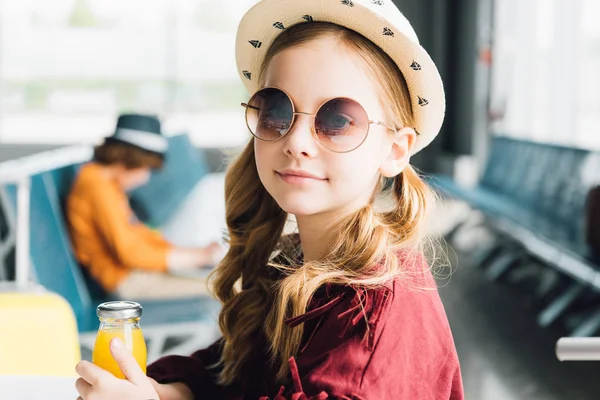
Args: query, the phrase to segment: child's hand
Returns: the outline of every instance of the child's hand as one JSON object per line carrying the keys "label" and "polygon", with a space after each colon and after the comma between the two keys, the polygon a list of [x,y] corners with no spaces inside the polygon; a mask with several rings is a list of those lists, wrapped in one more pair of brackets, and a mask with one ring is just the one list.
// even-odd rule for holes
{"label": "child's hand", "polygon": [[158,394],[150,380],[141,369],[134,358],[126,348],[121,340],[117,339],[113,339],[110,346],[111,352],[113,357],[119,366],[126,380],[117,378],[109,372],[89,362],[85,361],[80,362],[76,368],[76,372],[82,377],[76,381],[76,388],[80,396],[77,400],[159,400]]}
{"label": "child's hand", "polygon": [[212,265],[215,266],[222,260],[227,252],[227,250],[224,246],[219,243],[215,242],[211,242],[206,248],[207,252],[210,254],[211,262]]}
{"label": "child's hand", "polygon": [[190,389],[184,384],[180,383],[160,384],[153,379],[152,378],[148,378],[151,382],[159,396],[160,400],[194,400],[194,396]]}
{"label": "child's hand", "polygon": [[206,246],[194,250],[197,256],[196,267],[213,267],[221,261],[226,253],[226,249],[218,243],[213,242]]}

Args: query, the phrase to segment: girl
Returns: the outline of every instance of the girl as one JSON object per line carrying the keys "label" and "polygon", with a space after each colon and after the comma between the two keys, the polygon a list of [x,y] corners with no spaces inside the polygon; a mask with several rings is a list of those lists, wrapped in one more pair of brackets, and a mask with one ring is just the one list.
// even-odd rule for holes
{"label": "girl", "polygon": [[[242,79],[253,95],[245,106],[248,127],[254,138],[230,168],[226,180],[227,217],[230,249],[213,276],[215,293],[223,305],[219,320],[223,337],[217,343],[188,357],[172,356],[161,359],[148,367],[149,381],[118,341],[113,342],[113,353],[130,380],[121,382],[86,361],[76,368],[82,377],[76,385],[83,399],[254,399],[388,399],[417,400],[464,399],[459,364],[448,321],[423,255],[423,223],[433,195],[408,163],[410,156],[428,144],[437,134],[444,116],[444,97],[440,77],[431,59],[419,45],[413,29],[390,0],[262,0],[245,15],[238,30],[237,61]],[[297,220],[298,235],[282,235],[289,214]]]}

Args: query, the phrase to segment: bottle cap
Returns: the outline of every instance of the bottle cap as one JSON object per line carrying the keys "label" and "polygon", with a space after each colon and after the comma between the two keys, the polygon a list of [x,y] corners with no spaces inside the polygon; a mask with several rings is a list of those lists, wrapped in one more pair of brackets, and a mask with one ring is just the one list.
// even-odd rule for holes
{"label": "bottle cap", "polygon": [[128,301],[113,301],[100,304],[97,308],[97,316],[101,318],[120,319],[126,319],[137,318],[141,317],[142,313],[142,307],[139,303]]}

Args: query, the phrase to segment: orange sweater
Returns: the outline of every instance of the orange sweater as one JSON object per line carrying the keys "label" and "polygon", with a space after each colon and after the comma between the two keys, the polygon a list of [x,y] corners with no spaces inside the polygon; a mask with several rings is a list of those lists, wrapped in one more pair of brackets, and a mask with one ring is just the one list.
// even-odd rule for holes
{"label": "orange sweater", "polygon": [[127,196],[117,183],[106,176],[99,165],[92,162],[83,166],[72,188],[67,201],[66,213],[76,257],[81,264],[89,269],[91,275],[109,292],[113,292],[128,275],[132,269],[139,269],[155,271],[167,271],[167,255],[171,245],[158,233],[139,222],[129,206]]}

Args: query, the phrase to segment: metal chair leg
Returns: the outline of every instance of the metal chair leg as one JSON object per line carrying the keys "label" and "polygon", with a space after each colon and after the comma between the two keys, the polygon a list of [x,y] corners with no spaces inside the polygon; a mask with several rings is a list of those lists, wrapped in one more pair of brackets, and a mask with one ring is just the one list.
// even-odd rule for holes
{"label": "metal chair leg", "polygon": [[503,254],[492,263],[488,268],[485,274],[486,278],[492,281],[497,281],[507,272],[514,266],[518,263],[518,261],[523,257],[523,253],[520,249],[515,251],[507,252]]}
{"label": "metal chair leg", "polygon": [[504,247],[504,244],[495,243],[488,246],[485,246],[478,250],[473,254],[472,260],[472,264],[477,267],[483,268],[490,263],[492,259],[495,257],[501,252]]}
{"label": "metal chair leg", "polygon": [[564,313],[577,299],[588,288],[580,283],[574,283],[543,310],[538,316],[537,320],[539,325],[543,327],[546,327],[550,325]]}
{"label": "metal chair leg", "polygon": [[588,337],[593,336],[597,332],[600,327],[600,308],[593,313],[571,332],[570,336],[577,337]]}
{"label": "metal chair leg", "polygon": [[561,280],[561,275],[556,271],[547,267],[542,273],[538,286],[535,293],[538,298],[542,299],[546,297],[553,290],[560,284]]}

